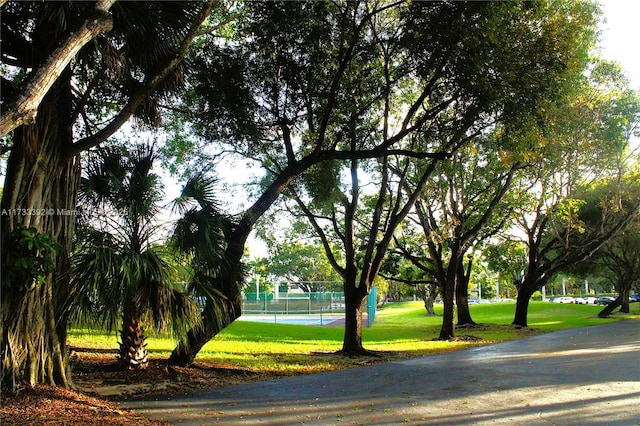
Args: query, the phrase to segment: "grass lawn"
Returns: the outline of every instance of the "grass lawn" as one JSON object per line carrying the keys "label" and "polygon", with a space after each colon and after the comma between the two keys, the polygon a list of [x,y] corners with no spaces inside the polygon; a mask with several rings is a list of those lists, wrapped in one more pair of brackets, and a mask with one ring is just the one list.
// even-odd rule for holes
{"label": "grass lawn", "polygon": [[[595,325],[618,320],[626,316],[601,319],[595,316],[603,307],[590,305],[554,304],[546,302],[531,302],[529,310],[529,329],[516,329],[510,325],[516,304],[507,302],[503,303],[471,305],[471,315],[480,326],[471,328],[458,328],[455,333],[463,338],[456,341],[436,341],[441,325],[441,316],[427,317],[421,302],[391,303],[379,310],[373,327],[363,329],[363,345],[370,350],[380,352],[383,360],[401,359],[444,352],[474,346],[499,342],[562,329]],[[239,369],[277,375],[298,375],[340,369],[379,361],[380,359],[347,358],[334,355],[342,346],[343,328],[236,321],[202,349],[196,361],[210,366]],[[116,335],[97,331],[75,330],[69,333],[70,346],[107,350],[117,348]],[[148,349],[152,359],[166,359],[175,345],[175,340],[160,336],[149,336]],[[640,304],[631,304],[632,317],[640,315]],[[436,305],[436,313],[441,313],[442,307]]]}
{"label": "grass lawn", "polygon": [[535,302],[530,305],[529,329],[516,329],[510,325],[515,309],[514,302],[471,306],[472,316],[481,326],[472,328],[458,328],[457,335],[465,338],[450,342],[435,341],[441,326],[441,317],[427,317],[421,302],[392,303],[379,311],[374,326],[363,330],[363,341],[366,348],[379,352],[380,356],[351,358],[335,355],[342,345],[343,329],[339,327],[322,327],[237,321],[204,347],[196,360],[196,368],[167,367],[165,361],[176,344],[170,338],[152,335],[147,341],[151,357],[149,368],[139,371],[120,371],[113,368],[117,350],[117,334],[94,330],[71,330],[68,343],[78,352],[72,364],[73,378],[81,393],[50,386],[39,386],[31,392],[23,392],[12,397],[4,396],[0,410],[0,424],[59,424],[62,417],[65,424],[154,425],[159,423],[143,418],[138,413],[126,412],[105,399],[124,400],[139,396],[168,395],[256,381],[346,368],[454,350],[474,345],[488,344],[567,328],[596,325],[629,317],[640,317],[640,303],[631,304],[632,314],[618,315],[611,319],[598,319],[596,315],[602,307],[579,305],[565,305]]}

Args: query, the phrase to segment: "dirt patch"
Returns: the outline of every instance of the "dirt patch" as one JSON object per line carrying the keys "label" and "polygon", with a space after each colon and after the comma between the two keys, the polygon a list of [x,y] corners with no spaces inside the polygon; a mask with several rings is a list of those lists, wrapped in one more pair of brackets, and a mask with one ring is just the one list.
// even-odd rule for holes
{"label": "dirt patch", "polygon": [[105,359],[106,355],[91,353],[83,353],[73,364],[73,381],[81,392],[112,400],[119,400],[156,395],[170,395],[189,392],[214,387],[225,386],[254,381],[275,378],[276,376],[235,369],[215,367],[204,364],[197,364],[188,368],[168,366],[166,361],[150,361],[149,367],[143,370],[125,371],[119,371],[114,362],[109,359]]}
{"label": "dirt patch", "polygon": [[2,395],[2,405],[0,409],[0,424],[5,425],[126,425],[134,424],[144,426],[153,425],[162,425],[166,423],[153,421],[129,411],[121,410],[112,402],[89,396],[79,392],[48,386],[37,386],[35,389],[18,393],[17,395]]}
{"label": "dirt patch", "polygon": [[156,395],[173,395],[215,387],[273,379],[279,376],[258,373],[230,368],[213,367],[202,363],[189,368],[170,367],[163,361],[151,361],[148,369],[136,371],[118,371],[111,351],[99,352],[84,352],[76,350],[72,363],[72,374],[77,390],[69,390],[48,386],[38,386],[34,389],[24,390],[14,395],[2,394],[0,409],[0,425],[128,425],[133,424],[145,426],[152,425],[164,425],[165,423],[149,420],[133,412],[119,409],[114,402]]}

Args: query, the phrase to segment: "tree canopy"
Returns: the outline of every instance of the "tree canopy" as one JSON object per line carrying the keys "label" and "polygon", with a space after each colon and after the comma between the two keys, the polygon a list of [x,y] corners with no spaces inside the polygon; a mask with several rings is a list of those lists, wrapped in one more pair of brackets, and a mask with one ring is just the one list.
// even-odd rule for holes
{"label": "tree canopy", "polygon": [[[640,104],[613,64],[595,61],[589,56],[596,40],[597,5],[586,1],[488,2],[426,2],[365,0],[357,2],[201,2],[96,2],[3,2],[3,105],[11,105],[3,151],[10,153],[1,209],[75,209],[84,154],[108,139],[127,122],[136,131],[163,126],[161,154],[173,172],[190,178],[179,202],[183,213],[170,242],[192,274],[187,288],[202,310],[193,327],[182,336],[169,362],[189,366],[202,346],[241,314],[241,287],[247,273],[242,261],[247,240],[257,223],[281,199],[292,211],[303,212],[325,248],[328,262],[343,279],[348,302],[345,348],[358,354],[363,349],[358,332],[361,305],[382,267],[388,249],[400,241],[397,231],[411,211],[425,223],[431,266],[450,254],[450,286],[440,286],[451,302],[456,283],[467,284],[471,268],[460,267],[473,247],[507,226],[510,215],[491,215],[497,210],[517,213],[515,224],[523,226],[527,259],[519,291],[515,324],[526,325],[526,305],[532,293],[571,261],[588,257],[631,221],[630,216],[607,224],[605,232],[585,234],[583,202],[575,191],[605,177],[622,184],[628,157],[628,141],[637,129]],[[7,246],[22,239],[38,249],[19,252],[28,273],[3,275],[2,328],[3,387],[42,381],[71,386],[64,342],[74,283],[68,279],[75,224],[73,217],[46,216],[38,217],[2,217],[2,266],[12,268],[15,259],[7,256]],[[222,161],[235,161],[234,175],[242,173],[241,163],[260,170],[243,211],[231,216],[215,199],[210,172]],[[445,283],[434,268],[423,267],[422,271],[437,275],[425,281]],[[53,84],[39,84],[41,71],[52,75]],[[34,326],[22,321],[20,312],[32,312]],[[85,26],[98,11],[101,25]],[[418,258],[415,247],[398,251]],[[47,343],[42,351],[31,350],[40,341]],[[56,50],[70,42],[76,50]],[[34,103],[21,110],[25,97]],[[301,253],[308,248],[291,243]]]}

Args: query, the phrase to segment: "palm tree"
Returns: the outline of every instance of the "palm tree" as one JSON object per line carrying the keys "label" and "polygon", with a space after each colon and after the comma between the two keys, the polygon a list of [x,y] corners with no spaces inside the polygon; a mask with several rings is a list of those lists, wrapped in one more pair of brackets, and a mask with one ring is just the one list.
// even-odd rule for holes
{"label": "palm tree", "polygon": [[112,328],[121,314],[122,318],[120,335],[121,339],[118,360],[121,367],[130,369],[145,368],[148,363],[143,323],[148,319],[153,320],[157,329],[172,324],[176,328],[195,315],[196,310],[195,303],[176,285],[168,251],[157,243],[159,232],[157,218],[161,204],[161,185],[158,176],[150,171],[155,157],[150,146],[139,146],[130,152],[114,147],[101,149],[89,164],[81,185],[80,199],[85,208],[94,209],[81,234],[79,248],[73,258],[74,282],[77,286],[78,315],[84,318],[98,320]]}
{"label": "palm tree", "polygon": [[225,256],[230,235],[233,229],[234,223],[232,218],[222,213],[219,203],[215,195],[216,179],[202,172],[188,179],[184,186],[181,195],[173,204],[182,217],[177,221],[170,241],[172,247],[182,255],[188,265],[190,276],[187,286],[189,291],[201,304],[201,315],[199,325],[191,329],[182,339],[171,355],[169,363],[183,365],[183,360],[193,360],[201,346],[193,342],[209,341],[197,338],[198,333],[205,333],[207,329],[215,335],[230,322],[229,318],[233,315],[233,303],[225,294],[225,289],[220,287],[220,276],[225,274],[230,266]]}

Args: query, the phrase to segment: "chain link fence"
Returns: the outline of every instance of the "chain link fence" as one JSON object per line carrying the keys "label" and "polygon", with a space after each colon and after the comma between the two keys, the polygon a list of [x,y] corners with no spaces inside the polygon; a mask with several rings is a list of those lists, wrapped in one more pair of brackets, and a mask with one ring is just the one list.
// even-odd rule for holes
{"label": "chain link fence", "polygon": [[[253,315],[270,316],[274,318],[281,316],[287,316],[291,319],[295,316],[316,316],[322,319],[322,315],[345,314],[345,303],[344,292],[332,290],[341,287],[342,282],[305,282],[303,283],[284,283],[273,285],[273,290],[258,292],[247,289],[243,290],[242,309],[243,315]],[[376,297],[377,291],[373,287],[364,312],[368,318],[368,325],[372,326],[376,311]],[[257,285],[253,289],[258,289]]]}
{"label": "chain link fence", "polygon": [[289,292],[277,294],[264,292],[258,293],[245,292],[243,299],[243,308],[242,312],[248,314],[276,314],[280,315],[299,314],[344,313],[344,292],[329,292],[289,293]]}

